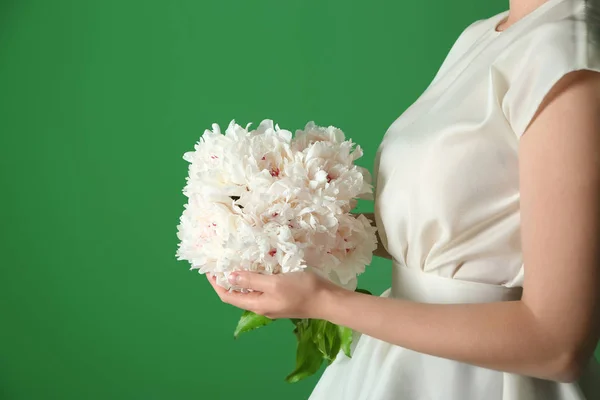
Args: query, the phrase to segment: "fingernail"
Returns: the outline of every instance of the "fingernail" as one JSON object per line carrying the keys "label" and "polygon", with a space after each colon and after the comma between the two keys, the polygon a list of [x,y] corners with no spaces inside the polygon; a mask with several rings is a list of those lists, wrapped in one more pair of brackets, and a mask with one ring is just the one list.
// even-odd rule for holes
{"label": "fingernail", "polygon": [[239,281],[239,275],[235,274],[230,274],[228,279],[230,283],[235,284],[237,284]]}

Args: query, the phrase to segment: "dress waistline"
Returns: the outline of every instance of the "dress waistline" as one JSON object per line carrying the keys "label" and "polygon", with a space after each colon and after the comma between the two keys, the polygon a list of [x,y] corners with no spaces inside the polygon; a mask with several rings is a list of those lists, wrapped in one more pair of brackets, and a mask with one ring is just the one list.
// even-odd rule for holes
{"label": "dress waistline", "polygon": [[443,304],[481,303],[518,300],[522,297],[522,287],[511,288],[498,285],[466,281],[443,277],[424,272],[419,269],[410,268],[394,262],[392,276],[392,286],[389,297],[400,298],[417,302]]}

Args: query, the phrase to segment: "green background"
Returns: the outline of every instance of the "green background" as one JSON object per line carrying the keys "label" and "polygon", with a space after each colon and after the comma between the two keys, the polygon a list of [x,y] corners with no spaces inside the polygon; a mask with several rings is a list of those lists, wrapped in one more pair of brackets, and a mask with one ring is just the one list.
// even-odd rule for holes
{"label": "green background", "polygon": [[[280,320],[267,329],[249,334],[234,342],[231,335],[240,311],[220,302],[202,275],[189,271],[187,262],[175,261],[176,227],[186,199],[181,193],[188,166],[182,157],[213,122],[224,125],[234,118],[243,125],[268,118],[293,131],[312,119],[321,125],[337,125],[365,148],[364,166],[371,167],[377,146],[388,125],[426,88],[458,34],[471,22],[505,10],[508,1],[425,1],[271,0],[35,1],[0,0],[0,162],[1,178],[0,399],[306,399],[318,377],[290,386],[282,378],[293,369],[295,342],[289,322]],[[378,258],[363,277],[360,285],[378,293],[387,288],[390,264]]]}

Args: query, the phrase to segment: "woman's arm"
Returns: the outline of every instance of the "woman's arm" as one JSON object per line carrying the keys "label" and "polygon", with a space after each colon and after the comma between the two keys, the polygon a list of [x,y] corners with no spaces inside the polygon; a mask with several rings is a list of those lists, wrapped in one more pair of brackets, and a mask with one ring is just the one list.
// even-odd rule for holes
{"label": "woman's arm", "polygon": [[600,305],[600,74],[577,72],[564,77],[547,98],[540,112],[521,139],[519,151],[520,171],[522,240],[525,270],[524,293],[521,301],[478,304],[444,305],[422,304],[335,290],[325,291],[327,299],[319,317],[354,329],[374,337],[417,351],[495,369],[560,381],[571,381],[577,378],[582,366],[592,354],[599,338]]}
{"label": "woman's arm", "polygon": [[[378,231],[376,232],[377,240],[377,249],[372,253],[376,256],[392,260],[392,257],[387,251],[383,245]],[[376,226],[375,221],[374,213],[360,213],[363,215],[370,221],[373,226]]]}
{"label": "woman's arm", "polygon": [[310,273],[283,274],[270,276],[244,272],[232,275],[232,282],[258,291],[249,294],[229,293],[211,282],[224,302],[274,318],[321,318],[352,328],[373,337],[413,350],[488,368],[553,380],[570,382],[576,380],[598,342],[600,327],[600,186],[600,74],[577,72],[563,78],[547,98],[534,121],[520,140],[519,153],[521,197],[521,232],[525,270],[523,297],[520,301],[453,305],[423,304],[395,299],[370,296],[344,290]]}

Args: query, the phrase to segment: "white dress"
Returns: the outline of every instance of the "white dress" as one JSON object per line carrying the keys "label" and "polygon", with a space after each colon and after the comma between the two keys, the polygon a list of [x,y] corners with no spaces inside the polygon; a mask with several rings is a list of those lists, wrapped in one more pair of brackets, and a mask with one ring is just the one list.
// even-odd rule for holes
{"label": "white dress", "polygon": [[[394,259],[391,288],[382,295],[423,302],[450,303],[486,302],[518,299],[522,293],[523,265],[521,248],[518,167],[518,143],[544,96],[557,81],[568,72],[581,69],[600,71],[600,27],[589,17],[584,0],[550,0],[502,32],[494,29],[507,15],[507,11],[469,25],[456,41],[433,81],[419,99],[392,124],[381,143],[375,164],[376,186],[375,215],[383,244]],[[312,400],[600,400],[600,370],[594,360],[579,383],[560,383],[492,370],[415,352],[362,334],[350,359],[341,353],[326,370],[311,395]]]}

